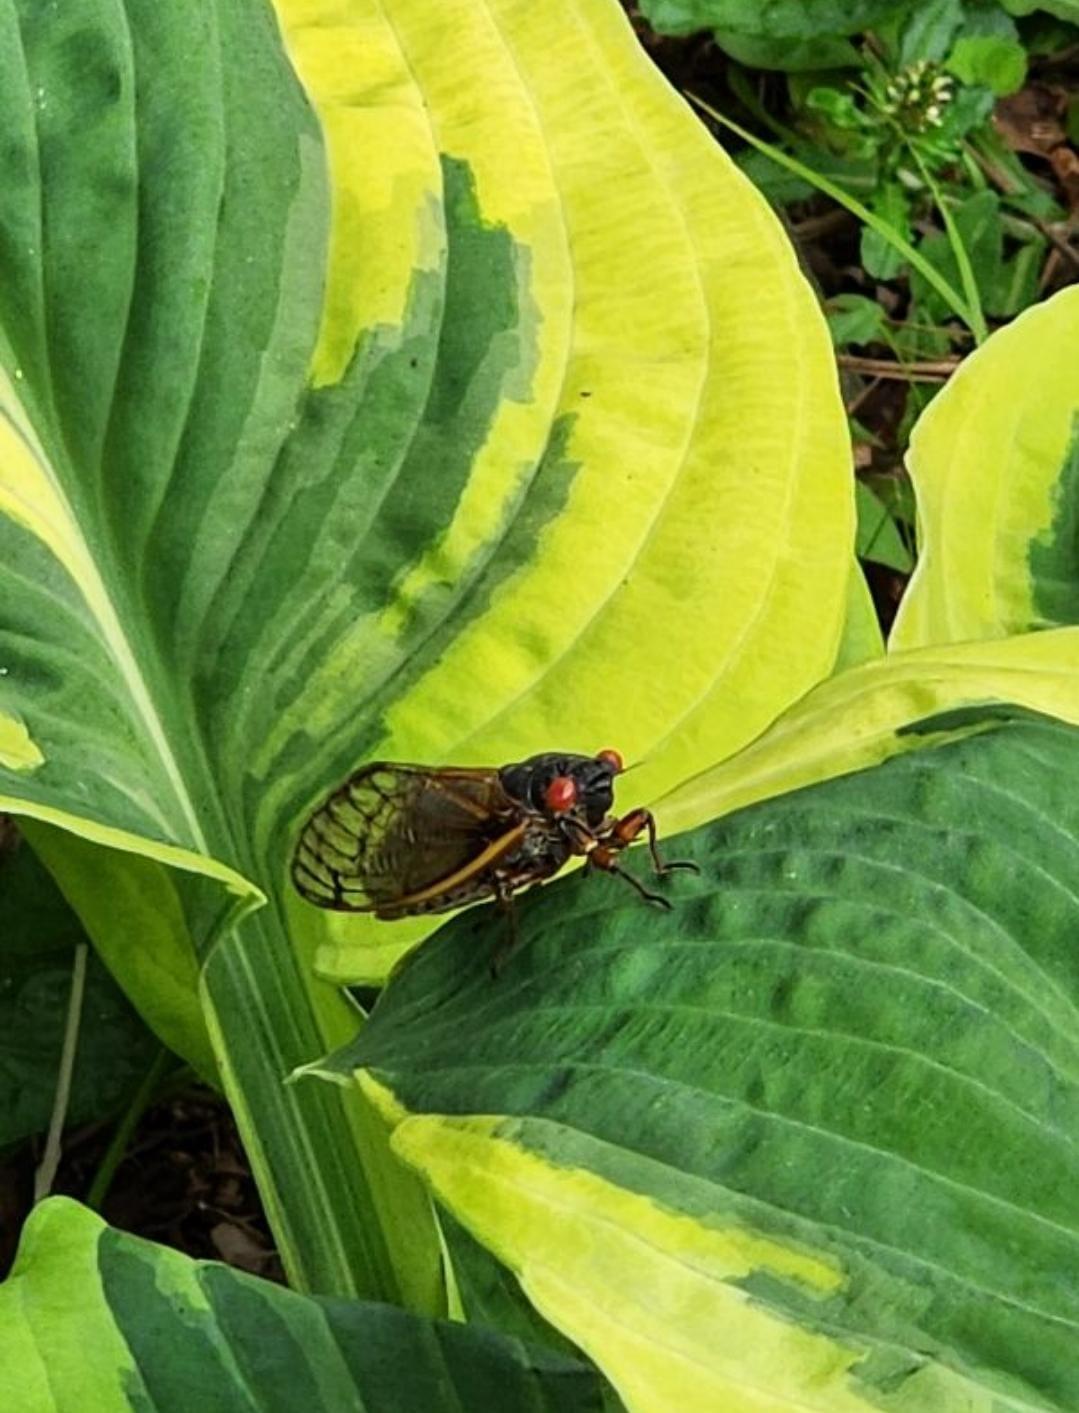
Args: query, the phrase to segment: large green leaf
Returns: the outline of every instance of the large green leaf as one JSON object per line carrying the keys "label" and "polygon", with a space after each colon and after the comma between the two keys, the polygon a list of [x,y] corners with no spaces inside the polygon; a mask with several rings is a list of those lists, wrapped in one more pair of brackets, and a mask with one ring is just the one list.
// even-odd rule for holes
{"label": "large green leaf", "polygon": [[286,859],[304,811],[365,756],[496,761],[551,745],[592,750],[609,741],[645,763],[631,781],[644,801],[745,743],[832,667],[843,630],[853,525],[843,416],[824,325],[777,220],[649,64],[615,1],[390,0],[71,0],[60,10],[0,0],[0,112],[8,153],[0,202],[0,667],[0,806],[18,814],[111,967],[158,1033],[205,1072],[219,1072],[234,1104],[291,1275],[309,1288],[380,1293],[429,1308],[438,1301],[438,1254],[421,1196],[379,1147],[371,1115],[358,1096],[282,1084],[282,1077],[350,1032],[351,1007],[311,973],[314,954],[336,975],[374,974],[419,931],[328,919],[286,893]]}
{"label": "large green leaf", "polygon": [[109,1228],[94,1215],[66,1199],[52,1199],[36,1209],[24,1232],[15,1268],[0,1289],[0,1406],[14,1413],[124,1413],[151,1408],[157,1413],[190,1413],[194,1409],[247,1413],[256,1408],[274,1413],[404,1413],[488,1413],[598,1413],[603,1406],[599,1377],[580,1362],[479,1330],[410,1315],[389,1306],[303,1297],[214,1262],[199,1261]]}
{"label": "large green leaf", "polygon": [[968,358],[919,419],[912,435],[909,462],[919,507],[919,563],[888,640],[892,649],[1004,636],[1032,629],[1079,623],[1079,364],[1074,354],[1079,340],[1079,289],[1071,287],[1026,311]]}
{"label": "large green leaf", "polygon": [[1071,1413],[1079,1404],[1079,1156],[1079,730],[997,709],[997,727],[967,736],[754,807],[671,842],[702,871],[665,884],[674,911],[651,915],[618,879],[574,876],[521,904],[519,946],[496,981],[487,966],[502,923],[494,909],[457,918],[403,966],[356,1043],[333,1066],[343,1075],[359,1064],[395,1126],[394,1147],[424,1173],[442,1202],[513,1269],[538,1310],[594,1356],[632,1410],[708,1409],[920,1413]]}
{"label": "large green leaf", "polygon": [[[348,746],[335,758],[322,747],[321,784],[363,752],[393,759],[501,761],[558,743],[589,751],[611,738],[635,762],[634,793],[643,801],[754,737],[790,701],[830,670],[840,635],[853,526],[848,453],[820,317],[770,211],[647,64],[617,6],[592,0],[544,5],[541,18],[513,2],[487,9],[459,0],[433,18],[428,4],[404,2],[394,9],[394,36],[433,111],[435,141],[475,183],[476,219],[514,237],[506,260],[526,274],[543,320],[523,331],[543,394],[503,403],[458,508],[421,563],[404,577],[381,624],[395,631],[417,617],[408,606],[434,573],[448,617],[436,635],[402,640],[390,692],[371,693],[386,652],[352,628],[338,651],[349,663],[338,681],[330,659],[301,702],[305,731],[336,702]],[[326,924],[319,970],[346,980],[384,977],[389,958],[431,927],[336,918]],[[331,134],[340,118],[332,101],[344,51],[339,28],[300,31],[289,41]],[[469,299],[490,300],[490,251],[476,252],[481,291],[470,296],[467,269],[451,317],[462,318]],[[484,83],[444,84],[446,68],[488,75]],[[431,471],[419,460],[403,469],[424,485]],[[398,131],[396,106],[378,117]],[[438,366],[461,351],[441,346]],[[356,165],[351,142],[338,159]]]}
{"label": "large green leaf", "polygon": [[[0,802],[19,816],[125,988],[165,1039],[206,1071],[220,1065],[230,1086],[289,1267],[301,1282],[344,1291],[364,1287],[430,1305],[437,1301],[437,1252],[388,1251],[389,1231],[424,1232],[421,1195],[381,1184],[376,1146],[359,1161],[353,1127],[366,1121],[358,1105],[286,1091],[280,1078],[313,1045],[350,1024],[346,1003],[307,985],[276,910],[216,951],[199,996],[199,969],[234,920],[253,907],[280,874],[279,858],[255,840],[262,799],[243,736],[241,704],[269,680],[261,629],[272,623],[286,636],[293,619],[269,612],[264,582],[315,592],[279,560],[287,510],[298,526],[286,559],[308,555],[298,510],[304,477],[317,484],[327,464],[286,449],[322,417],[308,402],[310,362],[321,318],[328,195],[319,127],[286,59],[272,15],[263,4],[82,0],[59,12],[0,2],[0,104],[9,157],[0,215],[5,276],[0,294],[0,580],[3,608],[0,704],[18,748],[0,771]],[[388,1200],[401,1203],[400,1222],[371,1220]]]}

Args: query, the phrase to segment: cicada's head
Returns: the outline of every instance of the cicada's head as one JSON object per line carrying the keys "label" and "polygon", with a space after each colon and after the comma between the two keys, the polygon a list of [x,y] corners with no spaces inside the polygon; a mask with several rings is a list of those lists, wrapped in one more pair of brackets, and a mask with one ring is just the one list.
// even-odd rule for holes
{"label": "cicada's head", "polygon": [[544,753],[505,767],[500,772],[501,784],[510,796],[553,821],[565,816],[575,816],[591,829],[596,829],[613,807],[613,778],[624,769],[622,756],[616,750],[606,749],[593,756]]}

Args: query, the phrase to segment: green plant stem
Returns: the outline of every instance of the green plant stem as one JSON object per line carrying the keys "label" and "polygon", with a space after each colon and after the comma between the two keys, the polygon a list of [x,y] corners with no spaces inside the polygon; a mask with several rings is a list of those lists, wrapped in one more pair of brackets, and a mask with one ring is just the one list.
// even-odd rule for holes
{"label": "green plant stem", "polygon": [[95,1210],[100,1210],[117,1168],[122,1160],[134,1129],[154,1097],[167,1068],[171,1053],[167,1047],[161,1046],[121,1119],[117,1124],[85,1199],[86,1205]]}
{"label": "green plant stem", "polygon": [[771,130],[777,138],[793,145],[799,140],[795,132],[774,118],[758,99],[746,77],[744,71],[732,65],[728,71],[727,79],[731,90],[751,114],[764,126]]}
{"label": "green plant stem", "polygon": [[978,285],[965,243],[938,185],[920,154],[914,146],[910,144],[909,151],[919,170],[919,174],[930,192],[939,211],[959,270],[965,298],[973,320],[968,322],[977,343],[983,343],[988,336]]}
{"label": "green plant stem", "polygon": [[445,1286],[430,1199],[418,1178],[391,1153],[389,1128],[351,1080],[343,1085],[310,1078],[294,1084],[285,1082],[299,1068],[356,1036],[357,1013],[340,991],[316,978],[300,941],[286,933],[283,902],[276,894],[270,906],[252,915],[218,941],[203,966],[200,993],[222,1080],[291,1285],[304,1292],[387,1301],[416,1311],[441,1314],[445,1309]]}
{"label": "green plant stem", "polygon": [[44,1151],[34,1177],[33,1201],[37,1203],[49,1194],[58,1168],[61,1155],[61,1140],[68,1109],[82,1010],[87,962],[88,945],[84,942],[76,945],[72,968],[72,978],[53,1107]]}
{"label": "green plant stem", "polygon": [[721,114],[697,95],[687,92],[686,96],[706,114],[776,162],[802,178],[843,206],[895,248],[941,296],[952,310],[970,328],[976,339],[985,338],[984,323],[979,305],[972,309],[965,298],[912,246],[886,222],[834,183],[768,142],[764,141]]}

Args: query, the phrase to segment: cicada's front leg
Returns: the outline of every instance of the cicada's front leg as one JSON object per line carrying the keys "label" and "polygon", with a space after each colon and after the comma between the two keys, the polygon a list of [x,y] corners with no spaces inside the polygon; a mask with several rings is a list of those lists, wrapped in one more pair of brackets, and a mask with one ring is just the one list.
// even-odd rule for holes
{"label": "cicada's front leg", "polygon": [[647,832],[649,850],[655,873],[661,877],[673,871],[684,869],[699,873],[699,867],[695,862],[684,860],[665,861],[659,853],[656,827],[653,814],[648,809],[638,808],[614,822],[607,837],[616,849],[624,849],[637,839],[642,832]]}
{"label": "cicada's front leg", "polygon": [[648,835],[649,845],[656,873],[661,876],[679,867],[688,867],[696,870],[696,865],[691,863],[664,863],[658,852],[654,819],[650,811],[640,808],[618,819],[606,823],[596,835],[591,837],[583,851],[592,866],[623,878],[647,901],[668,911],[673,906],[668,899],[648,889],[632,874],[621,867],[619,860],[621,853],[645,831]]}
{"label": "cicada's front leg", "polygon": [[584,856],[588,865],[624,879],[647,901],[668,911],[673,907],[668,899],[646,888],[633,874],[622,868],[619,860],[621,853],[645,831],[648,836],[650,852],[657,875],[662,876],[678,868],[686,868],[699,872],[697,864],[687,861],[665,862],[658,853],[655,822],[650,810],[639,808],[618,819],[609,819],[594,833],[579,821],[566,821],[564,827],[574,852]]}

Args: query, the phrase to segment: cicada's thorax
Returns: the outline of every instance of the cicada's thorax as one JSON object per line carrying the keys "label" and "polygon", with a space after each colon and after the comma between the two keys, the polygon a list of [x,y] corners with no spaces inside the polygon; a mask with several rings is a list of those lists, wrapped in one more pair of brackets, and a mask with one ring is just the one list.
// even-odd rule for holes
{"label": "cicada's thorax", "polygon": [[[555,753],[543,753],[499,770],[499,779],[507,795],[527,809],[553,823],[566,818],[577,819],[591,831],[600,827],[613,806],[613,782],[616,770],[609,753],[598,757]],[[566,796],[573,801],[567,808],[552,808],[552,793],[561,785],[566,787]]]}

